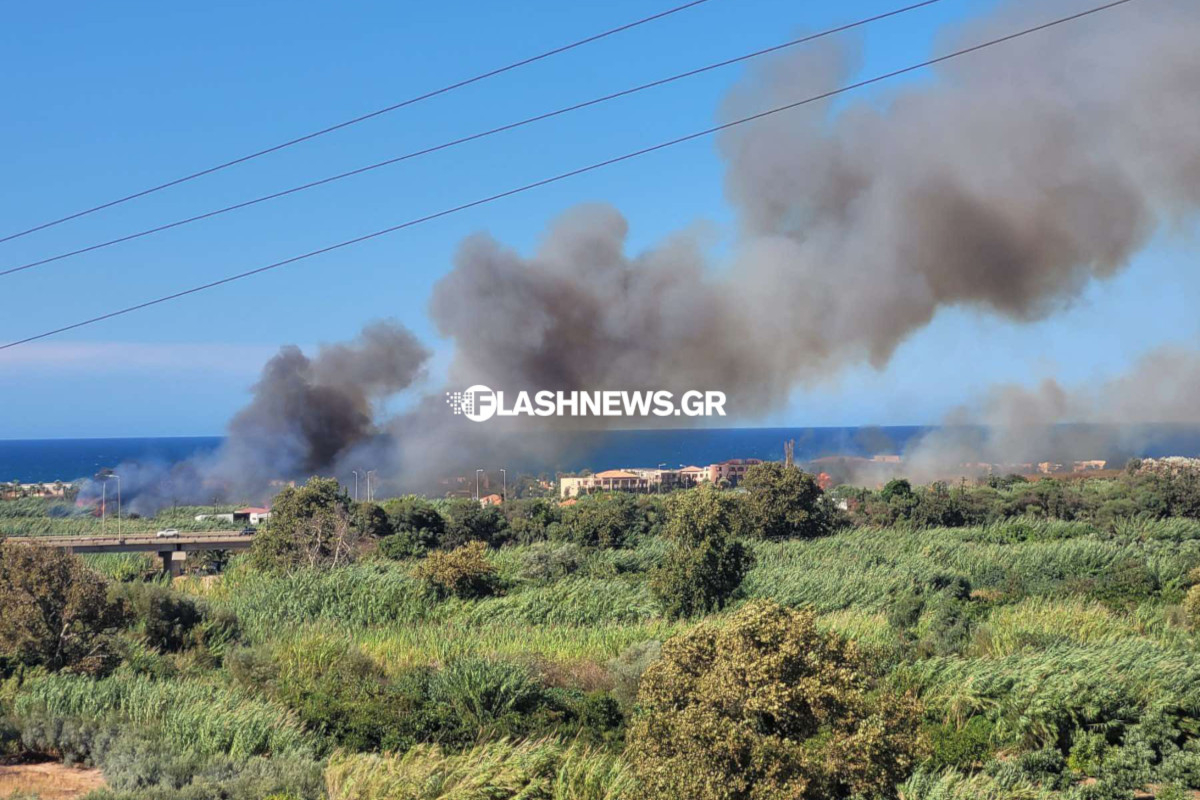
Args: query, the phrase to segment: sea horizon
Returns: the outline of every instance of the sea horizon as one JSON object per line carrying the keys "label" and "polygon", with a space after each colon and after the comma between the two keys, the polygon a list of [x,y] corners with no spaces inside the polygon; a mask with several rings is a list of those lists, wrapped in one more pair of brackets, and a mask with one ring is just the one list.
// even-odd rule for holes
{"label": "sea horizon", "polygon": [[[705,464],[736,458],[782,459],[784,441],[795,441],[795,458],[801,462],[834,455],[867,457],[885,454],[902,454],[922,437],[946,426],[928,425],[888,426],[857,426],[753,427],[707,428],[631,429],[592,432],[596,441],[568,459],[541,465],[530,474],[622,467]],[[0,481],[18,480],[25,483],[71,481],[92,476],[101,470],[132,462],[170,465],[216,451],[225,440],[226,436],[169,436],[0,439]],[[1200,426],[1162,425],[1139,427],[1138,445],[1079,455],[1112,461],[1131,457],[1200,456]]]}

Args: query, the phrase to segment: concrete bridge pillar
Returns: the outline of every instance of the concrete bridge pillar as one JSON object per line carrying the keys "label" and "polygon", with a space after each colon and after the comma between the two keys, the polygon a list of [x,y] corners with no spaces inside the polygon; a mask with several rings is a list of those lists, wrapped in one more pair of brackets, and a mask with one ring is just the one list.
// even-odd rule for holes
{"label": "concrete bridge pillar", "polygon": [[181,576],[187,555],[186,551],[169,550],[160,552],[159,554],[163,562],[163,571],[173,578]]}

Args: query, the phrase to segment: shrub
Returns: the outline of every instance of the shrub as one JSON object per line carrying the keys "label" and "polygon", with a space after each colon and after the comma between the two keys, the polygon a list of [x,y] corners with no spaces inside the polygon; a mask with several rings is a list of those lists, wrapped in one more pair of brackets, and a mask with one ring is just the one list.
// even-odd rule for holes
{"label": "shrub", "polygon": [[911,696],[884,696],[873,691],[869,666],[852,643],[818,629],[814,615],[758,601],[743,608],[720,626],[708,622],[665,643],[661,659],[645,671],[638,699],[642,712],[631,727],[630,752],[643,796],[657,800],[783,800],[804,800],[885,794],[911,771],[921,750],[916,732],[920,708]]}
{"label": "shrub", "polygon": [[497,590],[496,569],[486,558],[487,545],[481,541],[472,541],[448,553],[437,552],[432,554],[417,568],[417,575],[440,597],[476,598],[493,594]]}
{"label": "shrub", "polygon": [[429,702],[436,707],[435,715],[447,727],[458,727],[471,742],[486,734],[497,733],[503,734],[519,733],[526,717],[546,704],[543,691],[528,668],[511,662],[480,658],[463,658],[454,660],[430,676],[428,691]]}
{"label": "shrub", "polygon": [[609,662],[607,666],[612,677],[614,685],[613,693],[617,700],[627,708],[632,707],[636,699],[644,672],[660,657],[662,650],[662,642],[655,640],[651,640],[630,646]]}
{"label": "shrub", "polygon": [[15,663],[87,673],[100,673],[114,666],[112,635],[122,621],[121,606],[108,600],[106,582],[75,556],[53,548],[45,548],[0,540],[0,655]]}
{"label": "shrub", "polygon": [[1183,602],[1183,609],[1187,623],[1193,627],[1200,627],[1200,585],[1194,585],[1188,591]]}
{"label": "shrub", "polygon": [[301,640],[284,652],[270,691],[281,702],[295,710],[307,728],[333,740],[338,746],[357,751],[408,748],[425,736],[420,712],[425,701],[424,675],[416,674],[416,680],[389,681],[378,665],[355,648],[347,648],[338,640],[313,637]]}
{"label": "shrub", "polygon": [[152,583],[119,584],[111,593],[111,597],[118,602],[123,603],[137,633],[141,635],[149,646],[163,652],[173,652],[181,650],[192,641],[192,632],[203,619],[202,611],[193,599],[173,592],[164,585]]}
{"label": "shrub", "polygon": [[947,723],[934,726],[929,730],[930,756],[923,769],[937,771],[952,768],[956,768],[968,770],[976,768],[988,761],[993,752],[991,740],[994,727],[993,723],[983,716],[973,716],[960,728]]}

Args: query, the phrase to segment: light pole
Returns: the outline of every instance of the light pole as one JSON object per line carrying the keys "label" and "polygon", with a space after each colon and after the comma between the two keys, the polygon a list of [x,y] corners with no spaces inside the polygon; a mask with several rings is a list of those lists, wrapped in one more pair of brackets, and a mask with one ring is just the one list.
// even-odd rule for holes
{"label": "light pole", "polygon": [[359,489],[358,485],[359,481],[359,470],[352,470],[355,478],[355,501],[358,502],[359,498]]}
{"label": "light pole", "polygon": [[372,488],[371,483],[371,475],[375,473],[375,470],[368,470],[366,473],[367,497],[367,502],[373,502]]}
{"label": "light pole", "polygon": [[506,470],[503,468],[501,468],[502,478],[503,481],[502,486],[502,503],[506,502]]}
{"label": "light pole", "polygon": [[480,469],[476,469],[475,473],[476,481],[476,493],[475,498],[477,502],[481,499],[480,492],[480,486],[479,479],[480,473],[485,470]]}

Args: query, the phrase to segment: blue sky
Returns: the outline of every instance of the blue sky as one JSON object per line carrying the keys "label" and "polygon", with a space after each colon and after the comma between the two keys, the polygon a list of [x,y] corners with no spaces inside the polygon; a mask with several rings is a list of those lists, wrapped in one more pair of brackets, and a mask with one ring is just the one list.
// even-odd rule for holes
{"label": "blue sky", "polygon": [[[665,8],[673,0],[588,2],[321,3],[308,1],[113,3],[18,4],[7,10],[0,43],[5,119],[0,128],[0,236],[282,140]],[[367,320],[397,318],[446,355],[425,313],[431,287],[449,268],[458,241],[480,229],[525,252],[535,246],[547,220],[575,202],[608,201],[628,215],[634,251],[700,219],[727,231],[732,219],[722,194],[722,166],[711,141],[702,140],[213,291],[0,354],[0,438],[213,434],[243,402],[262,362],[282,343],[314,344],[351,338]],[[228,216],[0,279],[0,341],[13,339],[302,252],[711,125],[721,96],[741,72],[733,68]],[[0,269],[320,177],[785,40],[800,30],[815,30],[892,9],[897,0],[856,0],[838,4],[776,0],[714,0],[705,6],[200,181],[0,246]],[[1200,288],[1188,235],[1164,235],[1116,279],[1092,285],[1074,306],[1044,322],[1025,326],[951,309],[905,343],[885,371],[853,366],[827,383],[798,391],[790,405],[761,425],[927,424],[997,381],[1032,383],[1052,374],[1074,384],[1115,373],[1155,344],[1195,341],[1200,332],[1193,304]],[[939,28],[987,11],[980,0],[946,0],[938,6],[877,24],[864,33],[864,76],[903,66],[935,52]]]}

